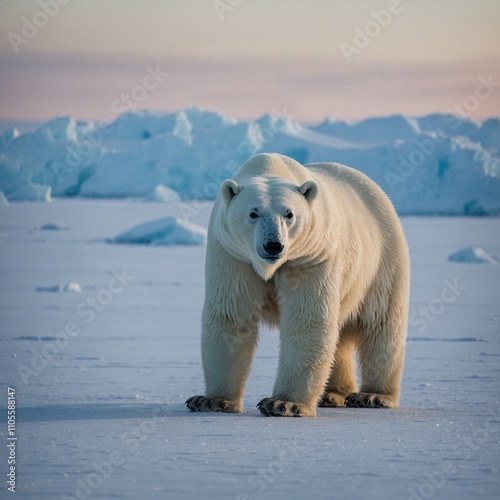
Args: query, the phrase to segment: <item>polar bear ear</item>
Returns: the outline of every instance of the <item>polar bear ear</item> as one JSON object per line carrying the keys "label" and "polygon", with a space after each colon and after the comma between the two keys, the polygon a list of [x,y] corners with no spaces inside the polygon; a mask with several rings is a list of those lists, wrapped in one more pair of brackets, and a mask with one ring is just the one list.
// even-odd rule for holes
{"label": "polar bear ear", "polygon": [[315,182],[311,181],[306,181],[305,183],[298,187],[298,192],[303,195],[310,203],[316,197],[318,190],[317,184]]}
{"label": "polar bear ear", "polygon": [[228,179],[223,182],[220,189],[221,195],[227,206],[235,196],[241,191],[241,187],[232,179]]}

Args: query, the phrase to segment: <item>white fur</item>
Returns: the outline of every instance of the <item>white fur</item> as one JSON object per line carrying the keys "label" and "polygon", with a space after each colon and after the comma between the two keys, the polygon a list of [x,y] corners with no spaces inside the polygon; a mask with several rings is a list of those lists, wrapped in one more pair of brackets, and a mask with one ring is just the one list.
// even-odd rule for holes
{"label": "white fur", "polygon": [[[213,209],[209,227],[206,266],[206,294],[202,322],[202,353],[206,384],[206,397],[226,401],[231,409],[221,411],[241,411],[245,385],[257,342],[259,322],[265,321],[280,328],[280,356],[278,373],[268,410],[274,415],[272,402],[296,403],[302,416],[314,416],[321,396],[328,396],[331,404],[342,404],[346,396],[356,392],[354,352],[358,352],[362,378],[361,395],[355,396],[356,402],[368,394],[367,407],[375,395],[388,407],[397,407],[404,356],[409,291],[409,259],[407,246],[399,220],[388,198],[375,183],[358,171],[335,163],[320,163],[303,166],[291,159],[277,154],[259,154],[244,163],[230,180],[224,182]],[[263,245],[269,243],[283,249],[277,260],[263,260]],[[197,411],[209,410],[206,404],[200,404]],[[284,405],[280,414],[288,415]]]}

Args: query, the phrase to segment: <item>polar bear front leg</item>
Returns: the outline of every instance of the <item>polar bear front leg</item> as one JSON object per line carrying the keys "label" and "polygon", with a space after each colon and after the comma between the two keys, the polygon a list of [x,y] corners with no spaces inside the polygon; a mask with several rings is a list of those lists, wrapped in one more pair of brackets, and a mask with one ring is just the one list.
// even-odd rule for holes
{"label": "polar bear front leg", "polygon": [[240,413],[244,410],[242,403],[246,382],[250,369],[257,343],[258,333],[257,321],[244,324],[238,324],[228,319],[204,313],[202,333],[202,356],[206,387],[206,392],[204,396],[193,396],[186,401],[186,406],[192,411]]}
{"label": "polar bear front leg", "polygon": [[281,307],[280,355],[278,373],[271,398],[265,398],[258,405],[259,410],[266,416],[295,416],[312,417],[316,416],[316,408],[324,389],[329,376],[338,338],[337,312],[330,288],[327,293],[327,286],[324,270],[319,270],[309,274],[300,273],[298,280],[285,276],[285,280],[280,280],[282,302]]}
{"label": "polar bear front leg", "polygon": [[273,390],[273,396],[262,400],[258,405],[259,410],[266,416],[281,416],[316,417],[316,405],[322,394],[330,372],[331,364],[335,343],[335,329],[325,322],[320,321],[312,329],[310,324],[305,324],[301,327],[298,321],[296,327],[282,331],[280,335],[280,358],[277,378]]}
{"label": "polar bear front leg", "polygon": [[262,305],[262,284],[260,279],[248,264],[240,262],[228,255],[217,241],[209,238],[209,245],[207,249],[207,268],[205,302],[202,317],[202,358],[206,389],[206,394],[189,398],[185,403],[190,411],[216,411],[238,413],[243,411],[242,403],[244,391],[257,343],[259,312]]}
{"label": "polar bear front leg", "polygon": [[280,331],[280,357],[277,377],[274,386],[272,397],[263,399],[257,406],[262,414],[271,417],[316,417],[316,405],[322,394],[329,375],[335,346],[335,328],[325,322],[320,322],[313,327],[298,322],[296,327]]}

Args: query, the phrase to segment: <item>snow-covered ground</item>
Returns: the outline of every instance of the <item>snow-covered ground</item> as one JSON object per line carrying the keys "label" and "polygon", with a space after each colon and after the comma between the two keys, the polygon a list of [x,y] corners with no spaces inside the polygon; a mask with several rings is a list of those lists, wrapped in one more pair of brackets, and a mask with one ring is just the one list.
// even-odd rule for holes
{"label": "snow-covered ground", "polygon": [[[169,204],[78,199],[39,203],[16,203],[0,206],[0,373],[2,414],[1,497],[7,497],[7,426],[5,409],[8,387],[15,388],[17,408],[16,480],[17,498],[233,499],[272,498],[286,499],[447,498],[453,499],[498,498],[500,486],[500,306],[500,266],[495,263],[500,255],[500,218],[402,218],[412,257],[411,312],[401,406],[399,410],[319,409],[317,419],[274,419],[262,417],[254,406],[272,390],[277,361],[278,334],[264,330],[245,398],[244,415],[189,413],[183,405],[187,397],[204,392],[200,352],[200,315],[203,302],[204,246],[117,245],[112,238],[146,222],[190,213],[190,222],[207,227],[210,204]],[[481,263],[449,262],[448,256],[469,246],[482,248],[493,260]]]}

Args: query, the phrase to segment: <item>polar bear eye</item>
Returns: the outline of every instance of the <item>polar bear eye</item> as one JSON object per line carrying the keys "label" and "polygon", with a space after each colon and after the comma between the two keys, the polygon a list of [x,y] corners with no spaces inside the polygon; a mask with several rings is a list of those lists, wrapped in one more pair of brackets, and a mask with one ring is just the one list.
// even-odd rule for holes
{"label": "polar bear eye", "polygon": [[255,219],[259,217],[257,213],[252,211],[249,215],[251,219]]}
{"label": "polar bear eye", "polygon": [[286,218],[289,219],[293,219],[294,215],[292,212],[288,212],[286,215]]}

